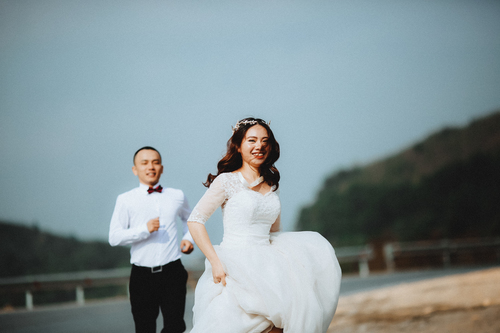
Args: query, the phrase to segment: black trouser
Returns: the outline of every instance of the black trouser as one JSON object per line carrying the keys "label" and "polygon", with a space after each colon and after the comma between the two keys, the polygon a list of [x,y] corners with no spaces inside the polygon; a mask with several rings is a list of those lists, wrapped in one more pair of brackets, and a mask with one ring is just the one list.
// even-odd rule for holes
{"label": "black trouser", "polygon": [[161,272],[152,272],[151,268],[132,265],[129,289],[132,312],[135,324],[136,333],[156,333],[156,321],[160,308],[163,316],[163,326],[162,333],[181,333],[185,331],[186,327],[183,317],[184,315],[186,291],[187,273],[180,260],[176,260],[161,267]]}

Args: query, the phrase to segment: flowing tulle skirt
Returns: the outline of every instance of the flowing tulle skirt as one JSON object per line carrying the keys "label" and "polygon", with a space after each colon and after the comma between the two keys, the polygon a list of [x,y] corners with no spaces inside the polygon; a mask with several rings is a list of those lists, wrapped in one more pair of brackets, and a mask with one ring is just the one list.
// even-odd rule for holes
{"label": "flowing tulle skirt", "polygon": [[206,260],[206,268],[196,287],[193,322],[194,327],[191,333],[256,333],[267,332],[274,326],[283,328],[285,333],[326,333],[337,307],[341,277],[341,271],[334,250],[328,241],[316,232],[288,232],[271,236],[271,245],[239,246],[215,246],[216,251],[224,266],[226,274],[226,286],[214,283],[210,263]]}

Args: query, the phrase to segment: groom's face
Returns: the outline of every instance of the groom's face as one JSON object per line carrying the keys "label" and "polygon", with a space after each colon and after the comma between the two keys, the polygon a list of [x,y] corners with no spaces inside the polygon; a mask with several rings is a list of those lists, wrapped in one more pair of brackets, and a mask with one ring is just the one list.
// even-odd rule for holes
{"label": "groom's face", "polygon": [[153,186],[157,184],[163,171],[163,167],[161,163],[161,158],[159,154],[153,150],[145,149],[138,152],[134,160],[134,165],[132,168],[133,173],[138,177],[141,183],[149,186]]}

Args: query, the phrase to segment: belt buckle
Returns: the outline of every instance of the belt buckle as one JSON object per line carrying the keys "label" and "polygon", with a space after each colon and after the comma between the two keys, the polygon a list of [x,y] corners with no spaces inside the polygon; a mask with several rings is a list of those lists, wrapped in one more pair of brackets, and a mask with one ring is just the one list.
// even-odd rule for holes
{"label": "belt buckle", "polygon": [[151,272],[154,273],[162,272],[162,270],[163,266],[154,266],[156,267],[151,267]]}

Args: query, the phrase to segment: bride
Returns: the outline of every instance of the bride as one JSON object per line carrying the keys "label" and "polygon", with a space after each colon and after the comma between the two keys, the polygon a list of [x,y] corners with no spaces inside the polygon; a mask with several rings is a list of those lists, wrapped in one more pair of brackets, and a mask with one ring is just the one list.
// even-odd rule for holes
{"label": "bride", "polygon": [[[268,124],[257,118],[247,118],[238,121],[228,142],[227,153],[219,162],[217,175],[210,174],[205,185],[209,188],[196,206],[188,220],[189,229],[196,243],[206,257],[205,270],[196,287],[192,333],[260,333],[265,332],[308,333],[323,333],[327,331],[337,306],[341,276],[341,271],[334,251],[329,242],[316,232],[280,232],[279,172],[274,165],[280,154],[279,146]],[[218,206],[222,206],[224,232],[223,241],[218,247],[212,245],[204,225]]]}

